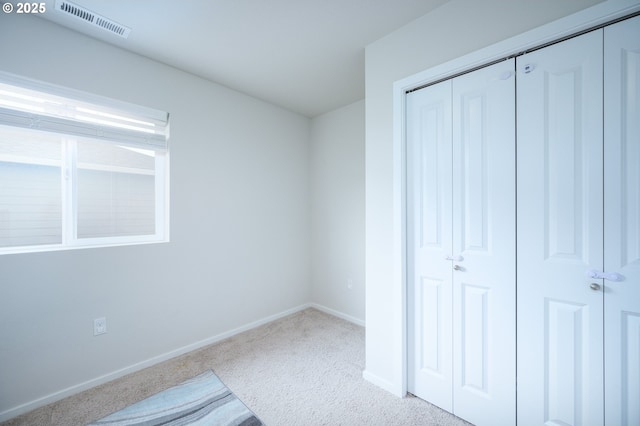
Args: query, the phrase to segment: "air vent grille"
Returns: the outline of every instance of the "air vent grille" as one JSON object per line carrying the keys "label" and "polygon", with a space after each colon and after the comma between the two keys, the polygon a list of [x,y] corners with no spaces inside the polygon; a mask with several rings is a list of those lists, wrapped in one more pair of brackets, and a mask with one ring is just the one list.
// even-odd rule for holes
{"label": "air vent grille", "polygon": [[108,31],[115,33],[121,36],[123,36],[124,33],[129,31],[128,28],[122,26],[118,24],[103,18],[97,16],[95,24],[103,28]]}
{"label": "air vent grille", "polygon": [[65,0],[58,0],[56,3],[56,9],[66,14],[82,20],[91,25],[124,38],[127,38],[131,30],[131,29],[105,17],[97,14],[81,6]]}
{"label": "air vent grille", "polygon": [[60,2],[59,7],[60,10],[76,17],[82,19],[91,23],[93,23],[96,16],[87,10],[80,7],[67,2]]}

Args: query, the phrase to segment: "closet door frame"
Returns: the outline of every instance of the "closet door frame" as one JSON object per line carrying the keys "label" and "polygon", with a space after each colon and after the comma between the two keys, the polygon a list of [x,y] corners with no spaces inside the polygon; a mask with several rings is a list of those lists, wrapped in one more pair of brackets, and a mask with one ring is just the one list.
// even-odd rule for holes
{"label": "closet door frame", "polygon": [[392,308],[400,311],[399,320],[391,325],[399,339],[400,347],[395,348],[393,369],[399,372],[399,381],[388,381],[371,374],[366,369],[363,376],[368,380],[401,397],[407,395],[408,383],[408,300],[407,241],[407,193],[406,98],[407,93],[437,82],[457,76],[530,50],[606,24],[640,12],[640,4],[633,0],[621,0],[615,4],[605,2],[519,35],[402,79],[395,82],[393,88],[393,141],[392,164],[392,200],[393,280],[392,285],[395,295]]}

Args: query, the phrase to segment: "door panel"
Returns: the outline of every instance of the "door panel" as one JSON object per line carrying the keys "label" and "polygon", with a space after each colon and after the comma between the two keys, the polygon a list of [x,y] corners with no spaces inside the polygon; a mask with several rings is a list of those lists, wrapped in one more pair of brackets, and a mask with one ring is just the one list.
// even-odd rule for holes
{"label": "door panel", "polygon": [[512,425],[515,421],[515,163],[515,95],[514,60],[508,60],[456,78],[453,83],[453,254],[461,258],[453,264],[453,294],[454,414],[478,425]]}
{"label": "door panel", "polygon": [[452,396],[452,283],[451,262],[445,260],[452,252],[451,113],[451,82],[447,81],[412,93],[407,96],[407,148],[408,238],[409,278],[408,299],[409,315],[408,328],[409,358],[408,391],[448,411],[453,411]]}
{"label": "door panel", "polygon": [[[461,339],[461,363],[463,367],[461,375],[461,384],[463,388],[489,395],[487,371],[489,332],[487,328],[489,289],[472,285],[461,283],[462,311],[463,317],[460,321],[462,328],[460,335]],[[459,403],[454,407],[459,408]]]}
{"label": "door panel", "polygon": [[585,387],[580,385],[583,378],[589,376],[589,371],[585,370],[589,365],[589,343],[590,339],[589,322],[589,307],[581,304],[545,299],[544,352],[547,356],[546,369],[543,374],[543,379],[547,382],[545,386],[544,405],[546,424],[553,425],[562,425],[566,424],[577,425],[583,424],[585,419],[582,410],[576,410],[584,401],[588,401],[589,395],[585,393]]}
{"label": "door panel", "polygon": [[422,338],[417,353],[419,357],[416,361],[417,370],[425,372],[440,379],[444,379],[447,375],[445,370],[442,367],[446,355],[446,351],[442,344],[443,339],[447,330],[443,328],[445,314],[451,310],[443,309],[442,302],[446,288],[442,280],[437,280],[423,277],[416,290],[416,300],[420,302],[421,310],[420,315],[420,319],[417,324],[421,332]]}
{"label": "door panel", "polygon": [[518,416],[520,423],[536,425],[600,425],[603,421],[603,291],[590,285],[602,286],[604,281],[587,278],[587,269],[602,269],[603,247],[602,86],[602,32],[595,31],[522,56],[518,60],[517,104],[518,118],[518,214]]}
{"label": "door panel", "polygon": [[544,195],[544,210],[545,260],[553,259],[560,262],[574,260],[583,264],[589,264],[588,253],[585,246],[583,227],[588,219],[588,207],[584,200],[590,195],[584,192],[590,189],[588,185],[583,185],[582,173],[585,167],[589,167],[589,153],[581,144],[580,126],[576,126],[582,106],[579,99],[583,89],[579,68],[570,68],[549,72],[546,78],[547,98],[544,105],[545,113],[543,117],[548,127],[544,140]]}
{"label": "door panel", "polygon": [[621,281],[605,280],[605,412],[607,425],[640,425],[640,214],[640,17],[636,17],[605,28],[605,196],[605,272],[621,274]]}
{"label": "door panel", "polygon": [[[485,107],[486,93],[475,92],[465,97],[458,106],[463,108],[461,122],[465,124],[461,132],[454,131],[455,137],[459,138],[461,145],[460,155],[457,162],[460,166],[459,170],[463,175],[459,178],[462,201],[459,206],[462,210],[464,222],[461,234],[461,250],[487,253],[488,209],[488,166],[487,162],[488,156],[485,152],[487,148],[486,132],[487,120]],[[460,85],[460,79],[453,83],[457,89]],[[461,160],[464,164],[460,165]]]}

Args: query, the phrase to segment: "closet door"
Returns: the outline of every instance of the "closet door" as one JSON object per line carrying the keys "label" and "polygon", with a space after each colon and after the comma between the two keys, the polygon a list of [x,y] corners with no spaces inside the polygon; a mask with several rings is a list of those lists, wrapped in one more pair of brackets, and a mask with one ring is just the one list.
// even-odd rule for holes
{"label": "closet door", "polygon": [[603,270],[603,228],[602,31],[595,31],[522,56],[518,61],[517,101],[518,121],[517,153],[518,193],[518,422],[524,425],[601,425],[603,421],[603,283],[586,276],[589,269]]}
{"label": "closet door", "polygon": [[452,277],[451,262],[445,259],[452,254],[452,155],[451,132],[451,81],[447,81],[407,94],[407,155],[408,229],[409,287],[407,292],[409,313],[408,330],[408,352],[409,356],[408,391],[448,411],[453,412],[452,389]]}
{"label": "closet door", "polygon": [[515,214],[515,61],[508,60],[453,79],[453,255],[459,258],[453,262],[453,354],[454,358],[453,385],[454,414],[477,425],[512,425],[515,421],[515,303],[516,299]]}
{"label": "closet door", "polygon": [[510,60],[413,92],[407,96],[408,231],[409,391],[477,425],[512,425],[515,420],[515,96],[514,61]]}
{"label": "closet door", "polygon": [[640,425],[640,17],[636,17],[605,28],[605,115],[605,272],[621,274],[619,279],[604,279],[605,293],[605,412],[607,425]]}

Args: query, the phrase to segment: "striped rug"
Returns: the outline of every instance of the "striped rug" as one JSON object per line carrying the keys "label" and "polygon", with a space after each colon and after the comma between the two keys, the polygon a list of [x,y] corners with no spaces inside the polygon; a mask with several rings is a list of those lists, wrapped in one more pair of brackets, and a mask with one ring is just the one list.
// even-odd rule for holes
{"label": "striped rug", "polygon": [[209,370],[178,385],[161,392],[92,423],[87,426],[112,426],[137,425],[154,426],[162,425],[173,426],[185,425],[246,426],[258,426],[263,424],[221,381],[212,371]]}

